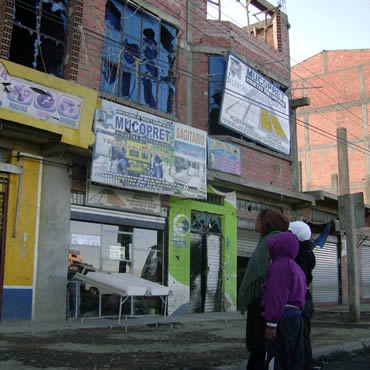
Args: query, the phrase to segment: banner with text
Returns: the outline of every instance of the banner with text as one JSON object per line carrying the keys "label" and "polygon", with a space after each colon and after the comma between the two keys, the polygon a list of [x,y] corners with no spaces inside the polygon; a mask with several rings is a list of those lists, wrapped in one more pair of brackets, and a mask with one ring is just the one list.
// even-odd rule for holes
{"label": "banner with text", "polygon": [[79,97],[54,90],[38,84],[8,75],[4,67],[0,62],[0,83],[2,87],[0,90],[0,103],[1,107],[33,117],[38,119],[47,121],[54,124],[58,124],[78,130],[83,100]]}
{"label": "banner with text", "polygon": [[206,155],[207,133],[201,130],[114,103],[103,100],[101,108],[96,111],[95,120],[95,127],[96,139],[92,166],[91,181],[98,183],[125,188],[164,194],[175,195],[189,198],[206,199]]}
{"label": "banner with text", "polygon": [[284,154],[290,154],[289,99],[287,95],[263,76],[234,56],[230,54],[228,58],[224,93],[220,113],[220,124],[233,130],[248,138],[280,152]]}

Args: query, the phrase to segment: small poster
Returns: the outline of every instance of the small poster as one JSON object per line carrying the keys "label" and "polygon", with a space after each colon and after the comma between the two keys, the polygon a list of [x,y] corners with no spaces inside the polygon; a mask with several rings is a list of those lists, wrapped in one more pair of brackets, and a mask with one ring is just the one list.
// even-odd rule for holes
{"label": "small poster", "polygon": [[240,149],[238,146],[225,142],[211,138],[209,138],[208,143],[208,168],[211,169],[223,172],[237,175],[241,176],[241,156]]}

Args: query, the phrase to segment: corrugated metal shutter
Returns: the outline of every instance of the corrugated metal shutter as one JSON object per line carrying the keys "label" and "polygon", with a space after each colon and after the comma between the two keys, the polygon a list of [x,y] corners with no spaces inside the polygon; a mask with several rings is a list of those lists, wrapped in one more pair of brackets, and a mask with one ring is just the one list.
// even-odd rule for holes
{"label": "corrugated metal shutter", "polygon": [[361,260],[362,280],[362,298],[370,298],[370,241],[366,239],[361,246]]}
{"label": "corrugated metal shutter", "polygon": [[[190,293],[189,312],[192,313],[201,312],[202,298],[201,283],[202,275],[200,271],[200,267],[202,263],[202,259],[200,251],[203,249],[201,243],[202,239],[200,234],[191,233],[191,243],[190,260]],[[196,264],[195,268],[193,264]],[[195,272],[192,270],[193,268]]]}
{"label": "corrugated metal shutter", "polygon": [[205,300],[205,312],[212,312],[216,311],[216,307],[217,293],[219,286],[219,279],[221,259],[221,244],[219,235],[209,235],[207,238],[207,255],[208,265],[207,284],[207,288]]}
{"label": "corrugated metal shutter", "polygon": [[238,232],[237,239],[237,256],[244,257],[250,257],[256,247],[258,241],[260,237],[260,234],[254,231],[250,230],[241,229],[239,228],[237,232]]}
{"label": "corrugated metal shutter", "polygon": [[325,243],[323,248],[315,247],[314,252],[316,260],[316,265],[313,271],[312,291],[314,303],[338,303],[339,299],[339,286],[338,267],[337,244],[333,243]]}

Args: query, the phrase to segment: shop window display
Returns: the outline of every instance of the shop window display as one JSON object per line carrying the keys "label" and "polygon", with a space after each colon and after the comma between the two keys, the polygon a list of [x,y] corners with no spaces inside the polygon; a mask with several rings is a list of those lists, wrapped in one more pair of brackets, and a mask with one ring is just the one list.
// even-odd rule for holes
{"label": "shop window display", "polygon": [[[89,222],[71,221],[71,228],[68,269],[68,280],[69,302],[67,302],[67,315],[74,316],[78,312],[77,316],[96,316],[98,311],[99,289],[86,283],[79,283],[80,302],[79,307],[76,311],[76,285],[75,272],[87,274],[91,271],[110,273],[130,273],[136,276],[162,284],[163,280],[162,265],[162,234],[156,230],[141,229],[128,226],[99,224]],[[129,300],[125,303],[124,312],[138,314],[157,313],[160,309],[160,298],[135,297],[132,309]],[[117,315],[119,306],[119,296],[101,290],[102,298],[102,315]]]}

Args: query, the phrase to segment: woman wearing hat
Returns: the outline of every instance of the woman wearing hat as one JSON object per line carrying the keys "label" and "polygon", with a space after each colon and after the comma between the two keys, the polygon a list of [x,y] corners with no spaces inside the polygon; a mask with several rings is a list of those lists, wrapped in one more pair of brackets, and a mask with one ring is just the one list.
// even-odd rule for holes
{"label": "woman wearing hat", "polygon": [[313,252],[313,247],[311,241],[311,229],[304,221],[295,221],[290,223],[289,230],[296,235],[299,241],[299,251],[295,261],[301,268],[304,272],[306,276],[307,288],[305,299],[305,305],[302,314],[304,325],[304,370],[312,370],[313,366],[312,351],[310,335],[311,329],[311,320],[313,313],[313,305],[312,294],[308,288],[312,280],[312,271],[316,265],[315,256]]}

